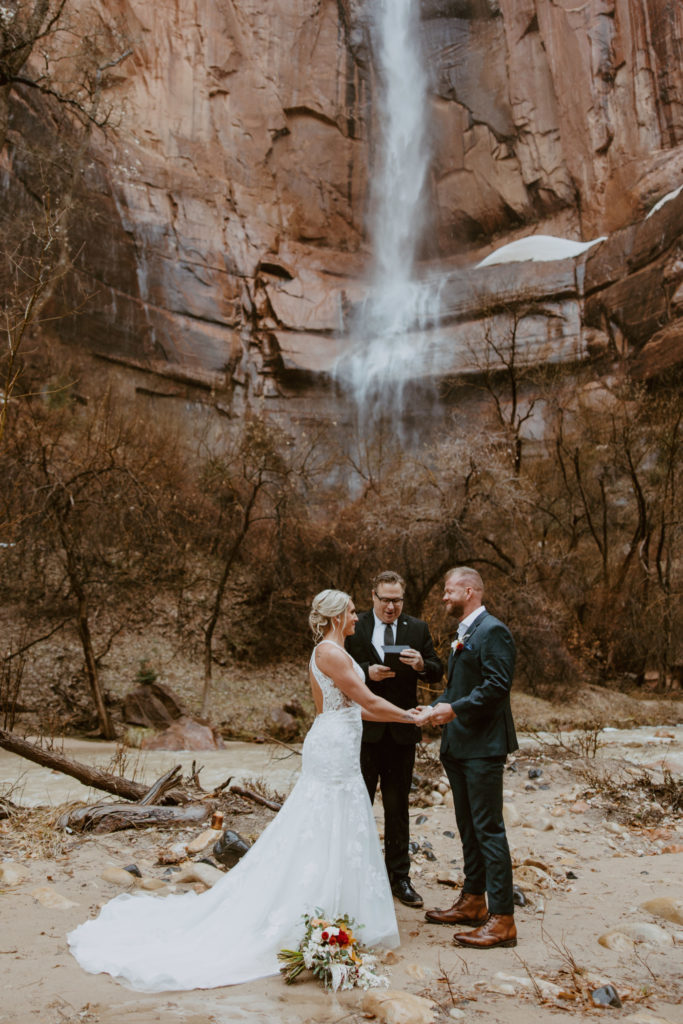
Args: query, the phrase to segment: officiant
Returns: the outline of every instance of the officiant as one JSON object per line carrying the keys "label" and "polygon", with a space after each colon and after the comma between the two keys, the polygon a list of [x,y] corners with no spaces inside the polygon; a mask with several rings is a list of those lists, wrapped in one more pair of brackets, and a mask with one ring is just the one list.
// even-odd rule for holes
{"label": "officiant", "polygon": [[[416,707],[418,683],[435,684],[442,678],[443,666],[435,651],[427,623],[403,613],[405,582],[397,572],[383,571],[372,580],[372,610],[360,614],[354,635],[346,638],[346,649],[363,669],[368,687],[375,693],[406,709]],[[422,907],[423,900],[410,881],[409,828],[409,797],[412,781],[416,744],[421,740],[421,729],[411,725],[364,721],[361,748],[361,770],[372,802],[379,783],[384,809],[384,847],[385,861],[393,894],[403,904],[416,908]]]}

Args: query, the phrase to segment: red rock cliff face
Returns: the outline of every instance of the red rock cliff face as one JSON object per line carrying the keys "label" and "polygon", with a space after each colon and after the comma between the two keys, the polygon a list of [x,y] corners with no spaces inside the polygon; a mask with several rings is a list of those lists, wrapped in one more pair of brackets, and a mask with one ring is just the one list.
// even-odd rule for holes
{"label": "red rock cliff face", "polygon": [[[84,211],[74,229],[80,290],[95,295],[79,318],[61,327],[74,341],[109,359],[207,386],[233,404],[245,395],[286,393],[294,373],[314,374],[329,367],[342,342],[337,335],[344,306],[359,296],[369,252],[364,230],[368,178],[374,160],[374,77],[368,23],[371,0],[155,0],[78,0],[77,7],[98,9],[103,20],[118,19],[126,25],[133,53],[118,69],[106,95],[122,115],[106,137],[93,135],[84,171]],[[683,5],[666,0],[421,0],[421,40],[429,67],[432,95],[428,116],[432,132],[430,258],[456,257],[534,230],[591,238],[638,220],[656,199],[683,180]],[[41,123],[41,105],[19,91],[12,116],[15,140]],[[21,188],[21,168],[15,168],[14,188]]]}

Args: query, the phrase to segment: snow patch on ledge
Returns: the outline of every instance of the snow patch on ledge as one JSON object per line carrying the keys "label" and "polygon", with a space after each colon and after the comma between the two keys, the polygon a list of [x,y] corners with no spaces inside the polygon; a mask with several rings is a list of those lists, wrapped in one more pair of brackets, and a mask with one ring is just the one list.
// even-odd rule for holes
{"label": "snow patch on ledge", "polygon": [[478,268],[502,263],[528,261],[552,261],[573,258],[607,238],[603,236],[587,242],[581,242],[559,237],[546,235],[535,235],[523,238],[503,246],[491,253],[477,264]]}
{"label": "snow patch on ledge", "polygon": [[663,197],[650,209],[645,218],[648,219],[667,203],[675,199],[683,190],[683,184],[676,189],[670,192]]}

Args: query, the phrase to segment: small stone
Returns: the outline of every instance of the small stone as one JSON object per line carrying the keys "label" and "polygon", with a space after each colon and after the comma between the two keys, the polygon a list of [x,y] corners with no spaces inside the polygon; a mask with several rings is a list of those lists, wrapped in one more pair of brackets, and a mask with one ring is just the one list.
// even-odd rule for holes
{"label": "small stone", "polygon": [[444,803],[444,797],[443,793],[438,790],[435,790],[430,794],[431,798],[431,802],[433,806],[437,806]]}
{"label": "small stone", "polygon": [[78,906],[78,904],[68,899],[50,886],[45,886],[36,888],[31,892],[31,896],[43,906],[52,909],[66,909],[70,907]]}
{"label": "small stone", "polygon": [[157,855],[157,862],[160,864],[178,864],[188,859],[187,851],[184,843],[176,843],[167,848],[160,848]]}
{"label": "small stone", "polygon": [[566,871],[566,878],[570,880],[577,880],[578,876],[571,870]]}
{"label": "small stone", "polygon": [[515,869],[515,876],[517,880],[533,890],[553,887],[553,881],[548,871],[535,864],[525,864]]}
{"label": "small stone", "polygon": [[683,924],[683,900],[664,897],[660,897],[644,902],[640,907],[657,917],[660,917],[678,924]]}
{"label": "small stone", "polygon": [[569,809],[571,813],[575,814],[579,814],[586,813],[590,808],[588,804],[585,800],[578,800],[573,803]]}
{"label": "small stone", "polygon": [[631,952],[635,944],[642,943],[653,946],[672,946],[674,942],[673,938],[663,929],[657,925],[646,922],[632,922],[621,924],[616,928],[598,937],[598,943],[604,947],[622,952]]}
{"label": "small stone", "polygon": [[212,852],[217,861],[226,867],[232,867],[250,848],[248,843],[237,833],[232,830],[226,830],[214,844]]}
{"label": "small stone", "polygon": [[514,905],[522,907],[526,906],[528,902],[526,897],[524,893],[520,887],[516,885],[513,885],[513,901]]}
{"label": "small stone", "polygon": [[100,875],[101,879],[112,884],[118,885],[122,887],[129,888],[135,884],[133,875],[127,869],[116,867],[109,867],[104,869]]}
{"label": "small stone", "polygon": [[139,888],[148,891],[155,891],[161,889],[166,888],[166,883],[161,879],[151,876],[141,878],[139,884]]}
{"label": "small stone", "polygon": [[503,816],[506,827],[511,828],[516,827],[521,825],[521,817],[517,809],[513,803],[503,803]]}
{"label": "small stone", "polygon": [[4,886],[14,886],[20,884],[28,879],[29,873],[25,867],[12,861],[0,863],[0,883]]}
{"label": "small stone", "polygon": [[132,875],[138,878],[142,877],[140,870],[135,864],[130,864],[123,869],[128,872]]}
{"label": "small stone", "polygon": [[451,831],[447,830],[442,833],[443,835],[444,836],[452,839],[455,838],[455,834]]}
{"label": "small stone", "polygon": [[541,768],[531,768],[528,772],[528,779],[536,779],[541,777],[543,773]]}
{"label": "small stone", "polygon": [[202,851],[209,845],[216,842],[222,834],[221,829],[217,830],[210,828],[203,831],[186,845],[187,853],[192,854]]}
{"label": "small stone", "polygon": [[419,825],[423,824],[428,821],[428,820],[427,816],[420,814],[416,819],[414,824]]}
{"label": "small stone", "polygon": [[515,985],[508,982],[497,981],[499,982],[494,982],[487,986],[486,991],[504,995],[515,995],[517,990]]}
{"label": "small stone", "polygon": [[207,864],[199,863],[191,863],[181,868],[175,879],[176,882],[198,882],[210,888],[217,882],[226,876],[219,868],[214,868]]}
{"label": "small stone", "polygon": [[600,987],[592,992],[591,995],[594,1005],[599,1006],[612,1006],[616,1008],[622,1008],[622,1003],[616,991],[612,985],[608,984]]}
{"label": "small stone", "polygon": [[397,990],[382,990],[374,989],[365,993],[361,1002],[361,1008],[363,1012],[377,1018],[380,1024],[432,1024],[435,1018],[432,1001],[408,992]]}

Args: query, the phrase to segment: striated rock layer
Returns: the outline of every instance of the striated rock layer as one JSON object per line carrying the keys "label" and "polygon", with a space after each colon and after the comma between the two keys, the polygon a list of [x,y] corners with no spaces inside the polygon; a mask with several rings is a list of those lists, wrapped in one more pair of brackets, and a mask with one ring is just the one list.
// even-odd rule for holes
{"label": "striated rock layer", "polygon": [[[237,414],[250,399],[262,397],[283,410],[298,396],[319,393],[323,378],[345,346],[344,315],[364,294],[369,255],[365,232],[368,180],[375,158],[375,93],[368,0],[196,0],[189,5],[167,0],[77,0],[72,7],[109,25],[125,25],[131,52],[106,83],[106,101],[119,113],[105,134],[92,133],[80,169],[80,207],[70,229],[77,269],[69,301],[88,296],[78,316],[59,322],[61,335],[95,355],[175,382],[203,388],[224,411]],[[426,269],[444,276],[445,323],[430,341],[434,373],[455,376],[476,370],[476,340],[496,330],[495,305],[524,306],[530,350],[539,361],[582,358],[611,349],[633,355],[640,376],[664,372],[681,359],[683,197],[674,198],[647,220],[644,215],[659,198],[683,182],[683,5],[656,0],[421,0],[421,40],[430,73],[432,154],[427,231],[421,245]],[[29,206],[34,188],[22,148],[26,139],[54,131],[48,109],[36,93],[15,91],[3,175],[11,193]],[[475,269],[475,262],[495,244],[538,231],[582,239],[609,236],[575,261]]]}

